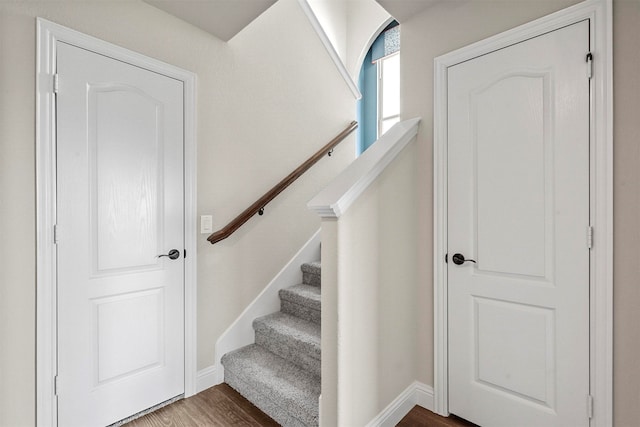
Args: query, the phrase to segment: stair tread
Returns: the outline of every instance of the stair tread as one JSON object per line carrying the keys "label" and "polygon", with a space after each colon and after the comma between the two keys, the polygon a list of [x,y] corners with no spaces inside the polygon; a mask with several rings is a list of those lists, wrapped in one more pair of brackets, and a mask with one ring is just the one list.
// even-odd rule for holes
{"label": "stair tread", "polygon": [[319,324],[288,314],[281,312],[277,312],[254,320],[254,328],[257,333],[266,330],[288,339],[293,339],[306,348],[312,357],[320,360],[320,351],[321,329]]}
{"label": "stair tread", "polygon": [[252,344],[227,354],[222,359],[222,363],[225,369],[232,372],[250,387],[254,388],[259,393],[307,424],[317,423],[318,409],[318,398],[320,394],[321,384],[319,378],[276,355],[255,344]]}
{"label": "stair tread", "polygon": [[320,325],[282,312],[278,312],[255,319],[254,324],[262,327],[266,327],[279,330],[283,333],[294,337],[299,340],[314,344],[320,345],[321,333]]}
{"label": "stair tread", "polygon": [[304,284],[301,284],[280,290],[280,297],[287,300],[312,307],[320,311],[321,297],[321,289],[316,286]]}

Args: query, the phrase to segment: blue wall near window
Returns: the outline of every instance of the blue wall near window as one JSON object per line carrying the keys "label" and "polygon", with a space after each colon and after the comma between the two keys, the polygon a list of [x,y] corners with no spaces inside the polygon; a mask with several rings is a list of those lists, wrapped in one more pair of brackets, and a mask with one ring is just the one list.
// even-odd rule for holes
{"label": "blue wall near window", "polygon": [[363,62],[359,77],[358,84],[363,97],[357,102],[357,119],[359,123],[357,138],[357,156],[361,154],[376,141],[377,137],[377,69],[376,64],[372,63],[372,50],[369,51]]}

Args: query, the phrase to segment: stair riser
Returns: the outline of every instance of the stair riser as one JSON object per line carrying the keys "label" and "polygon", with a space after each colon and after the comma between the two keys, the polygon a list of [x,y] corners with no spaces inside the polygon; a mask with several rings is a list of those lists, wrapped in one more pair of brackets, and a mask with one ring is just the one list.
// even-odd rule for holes
{"label": "stair riser", "polygon": [[[296,418],[292,417],[287,411],[260,393],[256,391],[256,388],[249,385],[229,370],[225,369],[225,382],[235,390],[261,410],[283,426],[290,427],[309,427]],[[308,425],[317,425],[317,420],[314,424],[312,423]]]}
{"label": "stair riser", "polygon": [[297,342],[289,338],[268,330],[256,330],[255,339],[255,343],[265,348],[273,353],[319,377],[321,374],[321,365],[319,348],[315,348],[304,343]]}
{"label": "stair riser", "polygon": [[306,284],[320,287],[321,285],[321,278],[320,274],[311,273],[305,272],[303,272],[303,283]]}
{"label": "stair riser", "polygon": [[286,300],[281,300],[281,311],[287,314],[293,315],[305,320],[320,324],[321,320],[321,311],[299,304]]}

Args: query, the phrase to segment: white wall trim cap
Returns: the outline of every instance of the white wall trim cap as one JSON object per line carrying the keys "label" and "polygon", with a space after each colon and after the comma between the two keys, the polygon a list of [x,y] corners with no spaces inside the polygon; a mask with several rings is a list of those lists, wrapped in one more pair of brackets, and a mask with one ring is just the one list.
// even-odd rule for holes
{"label": "white wall trim cap", "polygon": [[417,381],[415,381],[399,395],[372,420],[365,427],[392,427],[397,425],[411,410],[416,405],[420,406],[433,412],[433,400],[434,396],[432,387]]}
{"label": "white wall trim cap", "polygon": [[311,200],[307,205],[309,209],[315,212],[322,218],[338,218],[347,211],[350,206],[382,172],[402,150],[417,134],[421,118],[413,118],[396,124],[380,138],[366,151],[339,175],[324,189]]}
{"label": "white wall trim cap", "polygon": [[300,6],[304,12],[335,65],[338,71],[344,80],[355,99],[361,99],[362,95],[359,90],[356,84],[350,75],[344,63],[337,52],[312,9],[307,0],[297,0]]}

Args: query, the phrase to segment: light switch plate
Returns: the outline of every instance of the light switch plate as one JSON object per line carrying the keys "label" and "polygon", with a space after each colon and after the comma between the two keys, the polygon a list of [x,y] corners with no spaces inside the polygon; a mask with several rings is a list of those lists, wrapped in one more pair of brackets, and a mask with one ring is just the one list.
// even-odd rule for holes
{"label": "light switch plate", "polygon": [[205,234],[214,232],[213,231],[213,224],[212,215],[202,215],[201,218],[201,234]]}

